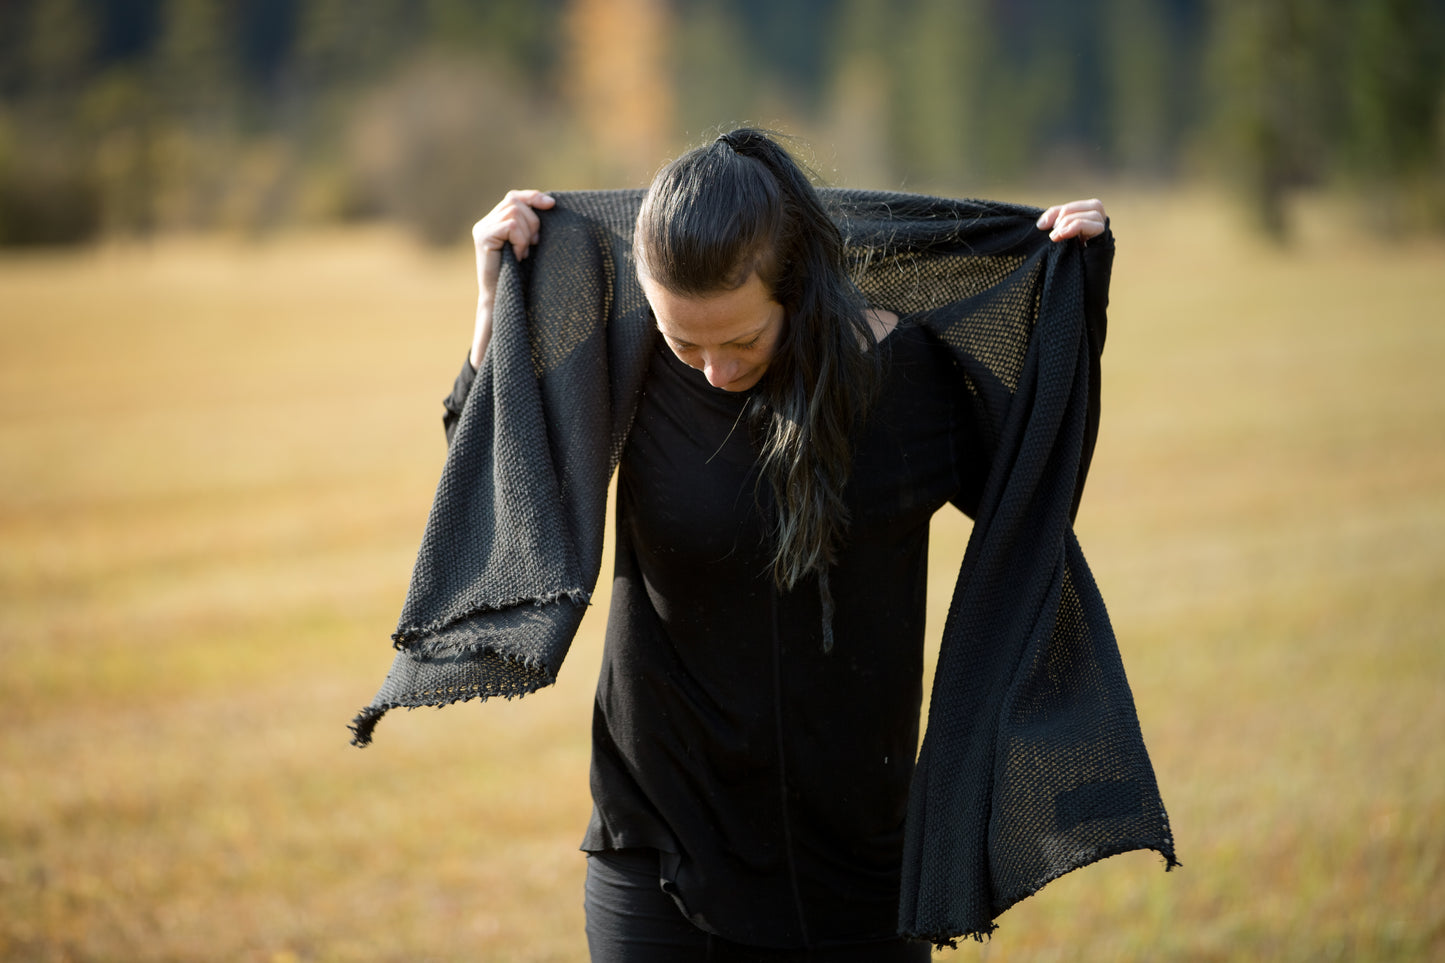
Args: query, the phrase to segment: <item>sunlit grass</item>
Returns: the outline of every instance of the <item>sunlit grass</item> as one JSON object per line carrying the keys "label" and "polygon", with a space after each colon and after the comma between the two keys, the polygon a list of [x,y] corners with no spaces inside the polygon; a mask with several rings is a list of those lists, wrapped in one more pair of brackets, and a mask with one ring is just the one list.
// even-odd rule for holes
{"label": "sunlit grass", "polygon": [[[390,659],[388,642],[443,454],[438,405],[466,351],[473,282],[464,254],[424,255],[384,232],[237,245],[211,242],[0,259],[0,842],[0,958],[22,960],[574,960],[583,958],[580,839],[588,817],[587,738],[602,613],[591,615],[556,688],[525,700],[389,715],[370,750],[349,748],[345,723],[378,686]],[[943,956],[963,960],[1428,960],[1445,952],[1445,480],[1445,329],[1439,324],[1445,245],[1421,241],[1389,248],[1336,231],[1322,207],[1294,250],[1278,252],[1241,238],[1208,195],[1132,196],[1110,200],[1118,240],[1101,439],[1078,528],[1118,633],[1185,867],[1165,875],[1156,856],[1134,853],[1070,875],[1004,915],[994,941]],[[943,610],[966,525],[945,516],[935,525],[933,613]]]}

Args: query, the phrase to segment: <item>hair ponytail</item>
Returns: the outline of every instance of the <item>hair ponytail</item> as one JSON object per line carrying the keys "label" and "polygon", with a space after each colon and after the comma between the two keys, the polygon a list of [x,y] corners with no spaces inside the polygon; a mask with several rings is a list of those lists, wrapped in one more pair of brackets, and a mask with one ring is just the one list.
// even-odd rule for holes
{"label": "hair ponytail", "polygon": [[676,294],[703,296],[739,286],[755,271],[786,312],[786,327],[757,391],[749,419],[760,445],[761,472],[770,484],[775,501],[773,577],[779,588],[790,589],[809,573],[818,574],[823,607],[824,648],[832,647],[832,599],[827,576],[844,539],[849,519],[843,493],[851,470],[853,431],[875,397],[880,377],[879,352],[859,294],[847,274],[842,234],[828,215],[805,172],[787,152],[763,131],[740,127],[672,162],[658,174],[639,211],[634,248],[644,270],[658,283]]}

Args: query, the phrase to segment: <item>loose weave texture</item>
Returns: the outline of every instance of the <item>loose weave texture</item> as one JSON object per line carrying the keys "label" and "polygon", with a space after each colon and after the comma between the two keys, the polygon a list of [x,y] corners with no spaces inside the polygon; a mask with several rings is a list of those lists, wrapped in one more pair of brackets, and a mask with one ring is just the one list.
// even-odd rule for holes
{"label": "loose weave texture", "polygon": [[[899,933],[943,943],[992,932],[996,915],[1074,868],[1120,852],[1152,848],[1175,866],[1173,840],[1109,620],[1071,526],[1097,427],[1088,419],[1091,356],[1084,319],[1083,266],[1079,242],[1055,243],[1034,226],[1037,209],[891,193],[823,190],[823,200],[843,230],[851,263],[868,302],[928,327],[950,349],[990,452],[989,470],[943,632],[927,727],[910,791],[899,916]],[[608,483],[622,450],[657,334],[630,259],[631,236],[641,191],[563,192],[542,218],[541,242],[523,263],[505,252],[490,347],[456,426],[394,640],[395,662],[374,701],[353,720],[354,744],[365,746],[386,710],[530,693],[554,682],[599,576]]]}

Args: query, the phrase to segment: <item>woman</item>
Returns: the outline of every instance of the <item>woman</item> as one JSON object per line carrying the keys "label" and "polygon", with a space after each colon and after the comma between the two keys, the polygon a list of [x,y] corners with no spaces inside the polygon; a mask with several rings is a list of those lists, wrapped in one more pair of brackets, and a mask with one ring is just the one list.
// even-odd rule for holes
{"label": "woman", "polygon": [[[765,134],[742,128],[694,150],[663,168],[643,201],[633,238],[636,271],[662,339],[648,371],[619,468],[614,592],[594,722],[592,780],[595,810],[582,847],[588,853],[587,932],[593,960],[927,960],[929,943],[900,939],[897,930],[904,818],[918,737],[928,520],[948,500],[971,513],[984,483],[986,459],[959,372],[925,329],[863,302],[845,264],[843,239],[798,165]],[[450,433],[490,342],[504,246],[525,260],[543,236],[540,216],[555,200],[538,191],[514,191],[474,227],[480,294],[468,365],[448,403]],[[1099,200],[1052,206],[1036,222],[1054,240],[1092,240],[1105,255],[1096,285],[1107,286],[1109,238]]]}

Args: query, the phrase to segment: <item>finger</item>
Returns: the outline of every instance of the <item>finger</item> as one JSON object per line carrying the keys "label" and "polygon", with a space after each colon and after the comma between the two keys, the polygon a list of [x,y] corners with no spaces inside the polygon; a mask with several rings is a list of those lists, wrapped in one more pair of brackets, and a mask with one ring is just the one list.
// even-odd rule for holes
{"label": "finger", "polygon": [[517,210],[529,210],[534,207],[546,210],[555,204],[555,198],[538,191],[520,191],[514,190],[508,192],[492,209],[488,214],[474,225],[474,232],[509,216]]}
{"label": "finger", "polygon": [[536,213],[524,204],[502,206],[474,225],[473,232],[474,243],[479,253],[499,250],[509,241],[519,248],[517,252],[520,258],[528,245],[535,243],[539,235],[540,221]]}
{"label": "finger", "polygon": [[1097,214],[1101,224],[1105,216],[1102,202],[1096,198],[1077,200],[1050,207],[1040,217],[1036,225],[1042,230],[1052,230],[1051,234],[1056,240],[1066,236],[1075,236],[1074,232],[1055,236],[1059,230],[1060,225],[1066,223],[1071,216],[1083,214]]}
{"label": "finger", "polygon": [[507,202],[516,201],[540,209],[549,209],[555,205],[555,198],[550,195],[538,190],[512,190],[507,193],[505,200]]}
{"label": "finger", "polygon": [[526,249],[538,239],[540,230],[540,220],[535,211],[524,205],[518,205],[511,210],[505,237],[511,242],[519,259],[526,257]]}
{"label": "finger", "polygon": [[1096,213],[1102,218],[1104,214],[1104,205],[1098,198],[1080,200],[1074,200],[1058,206],[1059,215],[1064,216],[1077,214]]}
{"label": "finger", "polygon": [[1086,240],[1102,233],[1105,227],[1105,219],[1100,212],[1093,209],[1060,215],[1050,235],[1052,240],[1060,240],[1072,237],[1079,237]]}
{"label": "finger", "polygon": [[497,249],[510,241],[519,260],[525,258],[530,247],[539,241],[541,221],[536,209],[547,209],[555,204],[555,198],[537,191],[510,191],[502,203],[473,228],[474,240],[480,249]]}
{"label": "finger", "polygon": [[473,232],[474,240],[479,251],[499,251],[512,235],[516,228],[517,218],[513,215],[506,215],[495,212],[475,225]]}
{"label": "finger", "polygon": [[1085,240],[1093,238],[1103,234],[1107,227],[1107,220],[1102,214],[1096,212],[1081,220],[1078,236]]}
{"label": "finger", "polygon": [[512,228],[508,235],[508,239],[512,244],[517,259],[522,260],[526,258],[532,245],[538,238],[536,215],[528,211],[529,217],[520,216],[514,219]]}

